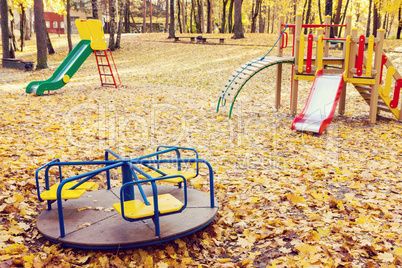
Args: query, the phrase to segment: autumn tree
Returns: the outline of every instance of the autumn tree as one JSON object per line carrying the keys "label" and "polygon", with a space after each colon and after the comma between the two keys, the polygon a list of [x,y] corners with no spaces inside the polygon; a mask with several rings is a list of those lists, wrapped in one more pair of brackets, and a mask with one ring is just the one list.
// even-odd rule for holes
{"label": "autumn tree", "polygon": [[5,58],[10,58],[10,51],[9,36],[8,17],[8,1],[6,0],[0,0],[0,6],[1,14],[0,12],[1,18],[2,40],[2,57]]}
{"label": "autumn tree", "polygon": [[36,39],[37,53],[37,69],[41,69],[48,68],[48,64],[47,43],[47,29],[46,27],[44,15],[43,0],[34,0],[34,4],[35,26]]}
{"label": "autumn tree", "polygon": [[234,34],[232,38],[235,39],[245,38],[244,37],[243,27],[242,20],[242,6],[243,0],[234,0],[235,4],[234,5],[234,23],[233,32]]}

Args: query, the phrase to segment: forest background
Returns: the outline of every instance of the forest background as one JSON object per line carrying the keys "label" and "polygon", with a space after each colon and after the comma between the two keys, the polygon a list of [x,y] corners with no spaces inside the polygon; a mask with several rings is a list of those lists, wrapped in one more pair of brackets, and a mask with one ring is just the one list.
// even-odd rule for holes
{"label": "forest background", "polygon": [[[293,23],[296,12],[303,14],[303,22],[307,24],[322,24],[325,16],[330,16],[333,24],[343,24],[347,15],[353,15],[353,25],[361,32],[365,32],[367,36],[371,34],[376,35],[376,30],[382,28],[386,30],[386,38],[400,38],[402,21],[401,10],[402,1],[378,0],[366,0],[362,1],[348,0],[289,1],[283,0],[274,1],[268,0],[171,0],[140,0],[136,1],[124,0],[58,0],[54,1],[32,0],[1,0],[1,15],[3,58],[14,58],[14,51],[23,50],[25,40],[29,39],[35,24],[36,34],[40,36],[40,40],[47,39],[48,53],[54,53],[50,39],[47,34],[42,10],[50,9],[59,14],[67,15],[67,38],[70,52],[72,50],[70,8],[90,13],[88,17],[99,19],[100,15],[102,20],[108,25],[107,30],[110,34],[109,47],[113,50],[120,47],[121,32],[139,31],[137,25],[142,23],[142,32],[162,31],[169,32],[168,38],[173,38],[176,32],[185,33],[234,33],[233,38],[243,38],[245,32],[256,33],[274,33],[277,29],[276,23],[278,15],[283,14],[286,19],[285,23]],[[37,45],[38,55],[38,68],[47,68],[46,43],[40,41]],[[26,36],[18,43],[13,30],[18,27],[21,36]],[[342,29],[334,28],[331,35],[341,37]],[[20,17],[18,25],[15,24],[17,13]]]}

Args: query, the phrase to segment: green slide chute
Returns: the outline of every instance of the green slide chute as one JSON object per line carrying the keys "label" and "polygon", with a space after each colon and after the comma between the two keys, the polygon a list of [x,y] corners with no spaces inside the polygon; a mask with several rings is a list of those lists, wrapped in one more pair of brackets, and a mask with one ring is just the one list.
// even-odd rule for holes
{"label": "green slide chute", "polygon": [[50,78],[44,81],[34,81],[28,84],[26,88],[26,93],[34,93],[37,95],[43,95],[44,91],[57,90],[61,88],[68,83],[70,79],[76,72],[93,51],[90,45],[91,40],[81,40],[68,55],[62,63],[56,70]]}

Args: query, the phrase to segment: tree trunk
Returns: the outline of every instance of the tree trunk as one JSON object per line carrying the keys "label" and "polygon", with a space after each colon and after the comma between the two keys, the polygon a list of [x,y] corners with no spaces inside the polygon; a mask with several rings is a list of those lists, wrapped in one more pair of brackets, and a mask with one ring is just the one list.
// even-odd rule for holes
{"label": "tree trunk", "polygon": [[212,33],[212,6],[213,8],[212,4],[212,0],[207,0],[207,33]]}
{"label": "tree trunk", "polygon": [[[398,23],[399,21],[397,32],[397,39],[400,39],[401,35],[402,27],[402,8],[400,5],[398,13]],[[3,50],[4,52],[4,49]]]}
{"label": "tree trunk", "polygon": [[124,8],[126,0],[120,0],[119,13],[119,20],[117,34],[115,46],[116,49],[120,49],[121,47],[121,35],[123,28],[124,9]]}
{"label": "tree trunk", "polygon": [[[344,11],[342,18],[341,24],[343,25],[345,20],[348,6],[349,2],[349,0],[347,0]],[[342,33],[342,29],[341,27],[338,34],[338,38],[340,38]]]}
{"label": "tree trunk", "polygon": [[185,0],[182,0],[182,15],[183,13],[182,17],[183,23],[182,21],[183,29],[183,33],[186,33],[186,12],[187,14],[186,9]]}
{"label": "tree trunk", "polygon": [[126,2],[125,8],[124,19],[125,27],[125,31],[126,33],[130,33],[130,1],[128,0]]}
{"label": "tree trunk", "polygon": [[35,27],[36,38],[37,52],[37,69],[41,69],[48,68],[47,42],[44,42],[44,40],[47,40],[47,35],[46,37],[47,30],[45,22],[43,4],[43,0],[34,0]]}
{"label": "tree trunk", "polygon": [[67,14],[66,14],[67,32],[67,36],[68,42],[69,52],[71,52],[73,48],[71,36],[71,14],[70,10],[71,10],[70,0],[67,0],[66,5],[66,10]]}
{"label": "tree trunk", "polygon": [[[325,9],[325,16],[331,16],[332,19],[332,7],[333,3],[332,0],[326,0]],[[333,32],[333,27],[331,27],[330,32],[330,37],[332,38],[334,37]]]}
{"label": "tree trunk", "polygon": [[204,9],[204,4],[203,0],[199,0],[199,8],[198,12],[199,10],[200,26],[200,33],[205,33],[205,26]]}
{"label": "tree trunk", "polygon": [[109,49],[112,51],[116,50],[115,49],[115,37],[114,37],[116,30],[116,21],[115,23],[116,15],[116,0],[109,0],[109,13],[110,17],[109,26]]}
{"label": "tree trunk", "polygon": [[267,33],[269,33],[270,27],[269,21],[270,19],[270,11],[271,7],[269,6],[268,5],[267,12]]}
{"label": "tree trunk", "polygon": [[255,33],[256,32],[257,18],[259,14],[259,12],[261,8],[261,4],[262,0],[256,0],[255,3],[255,7],[253,1],[252,16],[251,33]]}
{"label": "tree trunk", "polygon": [[320,22],[320,24],[323,24],[323,20],[321,12],[321,0],[318,0],[318,10]]}
{"label": "tree trunk", "polygon": [[169,26],[169,7],[170,9],[169,4],[169,0],[166,0],[166,15],[165,19],[166,17],[165,26],[165,32],[168,32]]}
{"label": "tree trunk", "polygon": [[370,34],[371,17],[372,4],[372,0],[369,0],[369,4],[368,15],[366,29],[366,36],[369,36]]}
{"label": "tree trunk", "polygon": [[10,21],[10,25],[11,43],[11,49],[10,53],[12,54],[12,58],[16,57],[15,56],[15,51],[17,51],[19,50],[18,45],[14,32],[15,24],[15,20],[11,8],[9,8]]}
{"label": "tree trunk", "polygon": [[191,4],[190,17],[190,25],[189,32],[192,33],[193,33],[193,16],[195,12],[194,11],[194,0],[191,0]]}
{"label": "tree trunk", "polygon": [[[25,40],[31,40],[32,27],[32,23],[33,19],[32,10],[31,8],[27,8],[26,15],[26,19],[25,36]],[[28,13],[29,15],[29,20],[28,17]]]}
{"label": "tree trunk", "polygon": [[152,7],[152,1],[150,0],[150,33],[154,32],[153,31],[152,16],[153,18]]}
{"label": "tree trunk", "polygon": [[201,5],[200,0],[197,0],[197,12],[194,13],[194,19],[196,26],[197,33],[202,33],[201,24],[201,13],[200,15]]}
{"label": "tree trunk", "polygon": [[230,0],[229,10],[228,19],[228,31],[229,33],[233,33],[233,16],[234,4],[234,0]]}
{"label": "tree trunk", "polygon": [[[311,15],[311,4],[312,0],[309,0],[305,2],[307,3],[306,12],[305,23],[308,24],[309,24]],[[308,28],[305,28],[304,30],[304,34],[307,34]]]}
{"label": "tree trunk", "polygon": [[168,38],[175,38],[175,24],[174,7],[174,0],[170,0],[170,17],[169,30],[169,34]]}
{"label": "tree trunk", "polygon": [[179,26],[179,29],[180,33],[183,33],[182,27],[182,23],[180,22],[182,22],[180,16],[181,18],[181,9],[180,0],[177,0],[177,18]]}
{"label": "tree trunk", "polygon": [[25,44],[25,38],[26,20],[26,14],[25,9],[23,5],[24,4],[20,4],[21,11],[20,18],[20,41],[21,53],[23,50],[23,48]]}
{"label": "tree trunk", "polygon": [[232,38],[235,39],[245,38],[244,37],[243,27],[242,20],[242,6],[243,0],[235,0],[234,17],[234,25],[233,30],[234,34]]}
{"label": "tree trunk", "polygon": [[55,54],[55,51],[50,38],[48,31],[46,29],[47,42],[47,46],[48,52],[50,55]]}
{"label": "tree trunk", "polygon": [[265,27],[265,18],[262,17],[262,4],[260,5],[259,18],[259,33],[264,33]]}
{"label": "tree trunk", "polygon": [[[338,0],[338,2],[336,12],[334,23],[335,24],[340,24],[341,11],[342,5],[342,0]],[[338,34],[338,27],[334,27],[334,36],[337,36]]]}
{"label": "tree trunk", "polygon": [[91,0],[92,6],[92,15],[93,19],[99,19],[98,14],[98,7],[97,0]]}
{"label": "tree trunk", "polygon": [[6,0],[0,0],[1,29],[2,30],[1,35],[2,33],[2,57],[5,58],[10,58],[10,45],[9,40],[8,13],[8,1]]}
{"label": "tree trunk", "polygon": [[226,15],[226,8],[228,1],[229,0],[223,0],[223,4],[222,17],[222,22],[220,31],[221,33],[225,33]]}
{"label": "tree trunk", "polygon": [[373,8],[373,25],[372,34],[375,38],[376,37],[377,31],[380,27],[381,23],[379,11],[376,3],[374,3]]}
{"label": "tree trunk", "polygon": [[143,0],[143,26],[142,33],[146,33],[146,0]]}

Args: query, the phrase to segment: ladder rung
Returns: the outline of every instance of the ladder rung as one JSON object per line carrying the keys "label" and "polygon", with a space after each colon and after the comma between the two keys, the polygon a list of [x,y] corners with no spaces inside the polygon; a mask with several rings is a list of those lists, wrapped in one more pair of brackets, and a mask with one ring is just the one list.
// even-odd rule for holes
{"label": "ladder rung", "polygon": [[115,84],[113,83],[102,83],[102,85],[111,85],[115,86]]}
{"label": "ladder rung", "polygon": [[98,66],[110,66],[107,64],[98,64]]}
{"label": "ladder rung", "polygon": [[112,76],[112,74],[103,74],[101,73],[100,75],[108,76]]}

